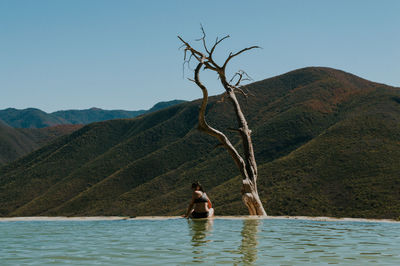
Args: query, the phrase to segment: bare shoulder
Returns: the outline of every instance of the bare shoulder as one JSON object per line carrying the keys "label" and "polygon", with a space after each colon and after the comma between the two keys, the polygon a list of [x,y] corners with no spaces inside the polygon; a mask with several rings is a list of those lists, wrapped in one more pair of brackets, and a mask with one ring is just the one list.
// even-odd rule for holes
{"label": "bare shoulder", "polygon": [[202,192],[200,191],[194,191],[193,194],[193,196],[198,197],[202,195]]}

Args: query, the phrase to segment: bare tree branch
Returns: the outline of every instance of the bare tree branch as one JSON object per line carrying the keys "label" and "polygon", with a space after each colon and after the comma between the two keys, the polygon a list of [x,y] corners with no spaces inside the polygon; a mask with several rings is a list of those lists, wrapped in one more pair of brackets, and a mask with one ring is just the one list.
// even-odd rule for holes
{"label": "bare tree branch", "polygon": [[242,70],[238,70],[233,76],[229,82],[230,83],[237,77],[239,78],[234,86],[234,87],[238,87],[242,81],[249,81],[253,80],[246,72]]}
{"label": "bare tree branch", "polygon": [[204,29],[202,25],[203,24],[200,24],[201,28],[201,30],[203,34],[202,38],[198,39],[199,40],[197,41],[202,40],[205,51],[209,54],[210,53],[207,47],[206,42],[206,34]]}
{"label": "bare tree branch", "polygon": [[224,102],[226,97],[227,97],[227,93],[225,92],[224,92],[221,97],[221,99],[217,102],[222,103]]}
{"label": "bare tree branch", "polygon": [[197,60],[197,61],[202,63],[203,65],[204,63],[205,68],[213,70],[218,72],[219,67],[220,68],[213,60],[202,53],[191,47],[189,43],[185,42],[179,35],[178,37],[185,45],[186,46],[185,51],[190,51],[192,54]]}
{"label": "bare tree branch", "polygon": [[199,63],[195,70],[195,80],[196,84],[200,87],[203,93],[203,98],[199,113],[199,129],[204,132],[208,134],[217,138],[220,142],[228,151],[231,155],[236,164],[241,172],[242,175],[247,176],[245,162],[234,147],[226,136],[221,132],[208,125],[205,119],[205,113],[207,105],[208,99],[208,92],[205,86],[201,82],[199,76],[199,72],[203,66],[203,63]]}
{"label": "bare tree branch", "polygon": [[240,93],[246,98],[248,97],[248,94],[243,91],[240,87],[235,87],[234,90],[239,92]]}
{"label": "bare tree branch", "polygon": [[256,46],[250,46],[252,47],[248,47],[241,50],[236,53],[233,54],[232,52],[230,53],[223,66],[222,67],[224,70],[226,67],[226,66],[231,59],[239,55],[244,52],[252,49],[260,48],[262,47]]}
{"label": "bare tree branch", "polygon": [[236,72],[230,80],[229,83],[230,83],[237,77],[235,76],[239,76],[239,79],[235,86],[237,86],[240,81],[242,77],[242,75],[238,72]]}
{"label": "bare tree branch", "polygon": [[[250,95],[251,96],[256,96],[246,87],[248,86],[239,86],[238,88],[241,90],[248,96]],[[247,79],[242,79],[245,80],[249,80]]]}
{"label": "bare tree branch", "polygon": [[177,49],[179,50],[186,46],[187,45],[183,44]]}
{"label": "bare tree branch", "polygon": [[230,36],[228,35],[225,36],[220,39],[219,40],[217,36],[215,43],[211,49],[210,52],[211,56],[212,55],[214,51],[218,44],[222,42],[224,40],[228,38],[230,38]]}
{"label": "bare tree branch", "polygon": [[[228,38],[231,38],[229,37],[231,36],[227,35],[223,37],[222,37],[219,41],[217,36],[215,43],[211,49],[209,53],[209,58],[213,61],[212,57],[215,50],[215,49],[219,43],[220,43],[224,40]],[[220,68],[219,66],[218,68]]]}

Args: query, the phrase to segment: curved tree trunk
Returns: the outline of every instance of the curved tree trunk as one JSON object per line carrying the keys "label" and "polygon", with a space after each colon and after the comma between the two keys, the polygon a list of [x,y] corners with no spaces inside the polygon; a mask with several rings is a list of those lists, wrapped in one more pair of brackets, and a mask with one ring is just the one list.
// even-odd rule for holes
{"label": "curved tree trunk", "polygon": [[261,201],[258,194],[257,188],[256,186],[254,187],[253,183],[248,179],[243,179],[242,182],[242,199],[244,203],[248,209],[250,215],[259,215],[263,216],[267,214],[264,209]]}
{"label": "curved tree trunk", "polygon": [[[203,93],[203,98],[199,113],[199,130],[217,138],[230,154],[238,168],[243,178],[241,191],[242,195],[242,200],[247,207],[250,215],[257,215],[262,216],[267,215],[264,209],[261,201],[259,197],[256,184],[258,175],[257,167],[251,137],[251,132],[236,96],[235,92],[239,92],[246,95],[239,85],[245,73],[242,71],[236,73],[234,77],[238,75],[238,80],[235,85],[231,84],[226,80],[225,70],[226,66],[231,59],[245,51],[259,47],[255,46],[243,49],[235,54],[231,53],[225,61],[222,67],[215,63],[212,57],[214,51],[216,47],[220,42],[229,37],[228,35],[219,40],[217,39],[215,43],[209,51],[205,43],[205,34],[203,29],[203,36],[202,40],[206,55],[198,51],[193,48],[179,36],[178,37],[183,43],[185,47],[185,63],[189,63],[190,59],[194,57],[198,62],[196,69],[194,71],[194,81],[201,89]],[[220,131],[208,125],[205,119],[205,115],[208,99],[208,93],[207,89],[200,80],[199,73],[202,68],[217,72],[219,78],[234,109],[238,124],[238,128],[233,130],[238,132],[242,140],[244,153],[244,159],[238,152],[226,136]],[[186,52],[190,52],[190,57],[186,61]]]}

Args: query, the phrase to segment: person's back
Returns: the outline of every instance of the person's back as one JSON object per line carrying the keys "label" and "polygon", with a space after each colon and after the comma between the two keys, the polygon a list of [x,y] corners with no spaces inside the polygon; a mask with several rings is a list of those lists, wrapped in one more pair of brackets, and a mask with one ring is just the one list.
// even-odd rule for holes
{"label": "person's back", "polygon": [[187,213],[183,216],[188,218],[190,217],[193,218],[203,218],[212,217],[214,214],[214,210],[212,207],[211,201],[210,201],[199,182],[196,182],[192,184],[192,188],[193,192],[192,195],[192,199],[189,205]]}

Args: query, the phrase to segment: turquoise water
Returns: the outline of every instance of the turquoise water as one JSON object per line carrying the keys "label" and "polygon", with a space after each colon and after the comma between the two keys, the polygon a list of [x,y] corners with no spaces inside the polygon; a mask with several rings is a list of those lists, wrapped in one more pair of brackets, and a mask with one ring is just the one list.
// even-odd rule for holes
{"label": "turquoise water", "polygon": [[181,219],[171,219],[169,220],[132,220],[110,221],[38,221],[0,222],[0,265],[55,265],[92,265],[96,264],[109,265],[187,265],[191,264],[264,265],[313,265],[336,264],[361,265],[400,265],[400,223],[332,222],[322,222],[299,220],[220,219],[196,221]]}

